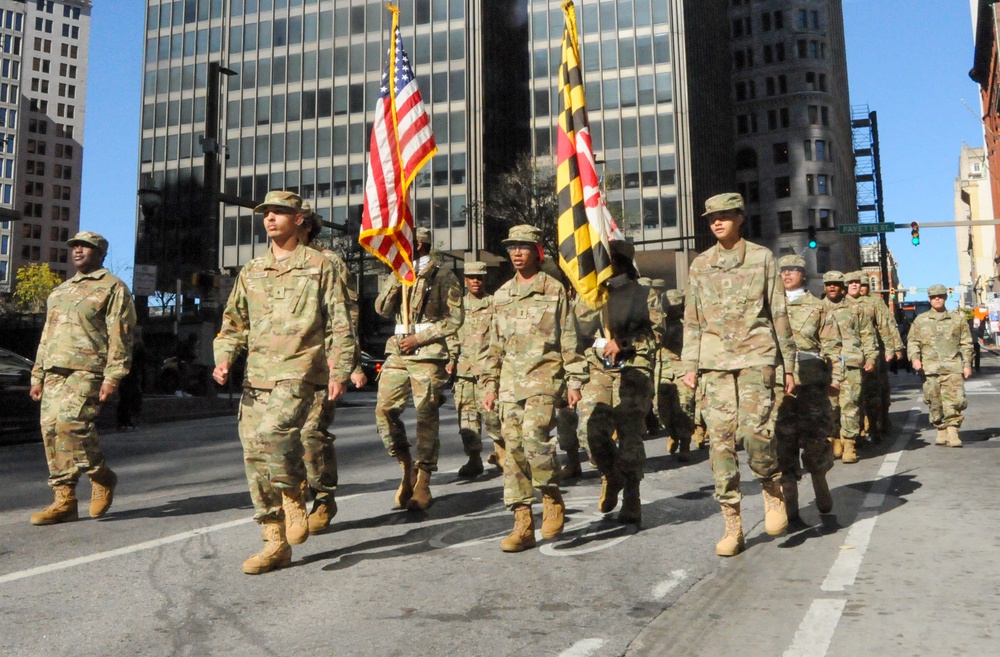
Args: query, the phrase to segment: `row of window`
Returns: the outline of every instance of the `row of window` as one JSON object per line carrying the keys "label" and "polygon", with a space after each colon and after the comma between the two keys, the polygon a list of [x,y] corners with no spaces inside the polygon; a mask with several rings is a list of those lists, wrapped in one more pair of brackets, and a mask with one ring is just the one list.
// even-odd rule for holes
{"label": "row of window", "polygon": [[0,177],[10,179],[14,179],[14,160],[11,158],[0,158]]}
{"label": "row of window", "polygon": [[[43,218],[44,204],[29,201],[24,203],[22,215],[24,217]],[[70,208],[63,206],[51,205],[50,220],[69,222]],[[52,227],[50,230],[50,239],[55,240],[60,239],[56,236],[56,231],[60,231],[62,241],[68,240],[68,228],[62,228]]]}
{"label": "row of window", "polygon": [[[29,119],[28,131],[31,133],[44,134],[48,133],[48,119]],[[72,139],[74,134],[74,126],[55,123],[55,137],[64,138]]]}
{"label": "row of window", "polygon": [[[55,143],[54,152],[55,157],[72,160],[74,156],[74,146],[70,144]],[[47,144],[45,141],[29,139],[26,146],[26,152],[30,154],[46,155],[47,149]]]}
{"label": "row of window", "polygon": [[18,111],[14,109],[0,107],[0,127],[4,127],[13,129],[17,128]]}
{"label": "row of window", "polygon": [[[810,39],[801,39],[796,41],[796,54],[799,59],[811,59],[826,60],[826,44],[823,40]],[[738,70],[754,67],[754,47],[746,47],[732,51],[733,69]],[[773,47],[769,44],[763,46],[764,64],[771,64],[774,60],[781,62],[785,60],[785,51],[784,44],[778,43]]]}
{"label": "row of window", "polygon": [[[669,3],[658,0],[614,0],[605,2],[582,4],[579,20],[580,32],[585,35],[603,32],[614,32],[652,25],[666,24],[669,20]],[[561,38],[564,24],[563,13],[559,7],[547,12],[550,27],[547,33],[550,38]],[[545,38],[546,34],[542,32],[546,12],[537,12],[532,15],[533,38]]]}
{"label": "row of window", "polygon": [[[833,177],[827,174],[805,174],[805,186],[806,194],[810,196],[828,196],[832,194],[833,182]],[[792,182],[790,176],[779,176],[774,179],[774,186],[775,198],[789,198],[792,194]]]}
{"label": "row of window", "polygon": [[18,102],[18,97],[19,85],[5,82],[0,83],[0,102],[4,103],[8,103],[16,105]]}
{"label": "row of window", "polygon": [[[822,28],[821,13],[817,10],[797,9],[796,14],[796,28],[803,29],[819,30]],[[781,10],[772,12],[768,10],[759,15],[761,30],[765,32],[784,29],[784,16]],[[751,16],[745,16],[731,19],[731,33],[733,38],[750,37],[753,33],[753,25]]]}
{"label": "row of window", "polygon": [[[804,83],[802,88],[791,91],[815,91],[828,92],[827,74],[806,71],[804,75]],[[765,90],[767,96],[783,95],[789,92],[788,78],[785,74],[774,76],[765,77]],[[752,100],[756,98],[756,80],[737,80],[734,85],[736,101]]]}
{"label": "row of window", "polygon": [[16,80],[20,78],[21,62],[4,58],[5,59],[0,60],[0,77],[7,79],[12,79]]}
{"label": "row of window", "polygon": [[[583,63],[585,72],[598,72],[604,70],[622,69],[653,64],[665,64],[671,61],[669,34],[654,34],[634,37],[610,38],[585,43],[583,47]],[[533,71],[535,77],[546,77],[556,75],[561,61],[561,47],[554,47],[548,50],[535,51]],[[547,71],[544,64],[548,64]]]}
{"label": "row of window", "polygon": [[[39,240],[42,238],[43,226],[21,221],[22,238]],[[51,226],[49,230],[49,240],[64,242],[69,239],[69,229],[65,227]],[[26,204],[26,210],[30,208]],[[33,216],[26,213],[25,216]],[[64,259],[59,262],[65,262]]]}
{"label": "row of window", "polygon": [[[49,34],[53,33],[53,21],[48,19],[37,17],[35,20],[35,31]],[[61,33],[64,38],[70,38],[75,39],[79,38],[79,26],[66,24],[61,24]]]}
{"label": "row of window", "polygon": [[0,25],[5,29],[21,32],[23,28],[23,23],[24,15],[23,13],[7,9],[0,9]]}
{"label": "row of window", "polygon": [[[45,176],[46,170],[46,164],[42,161],[28,159],[26,162],[26,173],[32,175]],[[64,179],[68,180],[72,179],[72,165],[56,164],[53,167],[52,173],[54,178],[59,179]]]}
{"label": "row of window", "polygon": [[[78,59],[78,46],[65,43],[60,44],[60,53],[63,58]],[[51,53],[52,40],[44,39],[40,37],[35,37],[34,42],[34,52]]]}
{"label": "row of window", "polygon": [[[23,188],[25,196],[41,197],[45,198],[44,183],[37,181],[26,181]],[[71,200],[72,196],[72,187],[67,185],[58,185],[52,184],[51,195],[49,198],[57,200]]]}
{"label": "row of window", "polygon": [[[806,107],[805,125],[818,126],[830,126],[829,108],[825,106],[810,105]],[[767,130],[776,130],[790,127],[790,110],[786,107],[767,110]],[[748,134],[757,133],[759,129],[756,113],[752,112],[744,114],[739,114],[735,117],[737,134]]]}
{"label": "row of window", "polygon": [[[834,225],[834,211],[829,209],[808,209],[808,225],[823,228],[832,228]],[[795,228],[794,215],[792,211],[779,211],[777,214],[779,231],[783,233],[795,232]]]}
{"label": "row of window", "polygon": [[22,37],[8,34],[0,35],[0,51],[6,54],[19,55],[21,54]]}

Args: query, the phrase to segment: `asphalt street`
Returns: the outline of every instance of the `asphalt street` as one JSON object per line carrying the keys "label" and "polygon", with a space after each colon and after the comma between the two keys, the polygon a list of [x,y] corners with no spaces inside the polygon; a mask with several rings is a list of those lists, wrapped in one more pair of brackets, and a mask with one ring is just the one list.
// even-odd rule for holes
{"label": "asphalt street", "polygon": [[[103,447],[121,482],[108,516],[49,527],[32,527],[27,516],[51,502],[40,443],[0,447],[0,656],[99,655],[201,656],[218,655],[533,655],[576,657],[624,655],[1000,655],[1000,550],[1000,513],[991,496],[1000,460],[996,407],[1000,399],[1000,357],[985,353],[982,373],[968,382],[970,406],[963,434],[965,449],[935,447],[915,375],[894,375],[893,436],[881,445],[864,447],[858,465],[837,464],[830,476],[835,514],[818,516],[807,478],[801,488],[802,523],[780,538],[764,535],[760,489],[744,466],[746,553],[731,559],[716,558],[713,548],[723,529],[705,451],[685,465],[666,455],[664,437],[648,440],[642,529],[637,532],[596,511],[600,479],[592,469],[563,489],[569,511],[566,533],[523,554],[502,554],[498,541],[509,532],[513,517],[503,507],[499,472],[491,471],[472,481],[459,480],[455,472],[464,461],[451,403],[442,408],[441,471],[431,479],[436,502],[426,514],[391,509],[399,471],[374,432],[371,396],[359,392],[335,420],[340,468],[339,512],[330,530],[293,549],[292,567],[262,576],[244,576],[240,563],[259,548],[233,417],[179,422],[104,435]],[[80,483],[80,498],[89,497],[89,483]]]}

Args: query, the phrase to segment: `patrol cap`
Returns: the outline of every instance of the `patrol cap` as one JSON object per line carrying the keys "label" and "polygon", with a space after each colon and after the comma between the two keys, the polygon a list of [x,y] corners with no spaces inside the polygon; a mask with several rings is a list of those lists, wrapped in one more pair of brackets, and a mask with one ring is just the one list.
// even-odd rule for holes
{"label": "patrol cap", "polygon": [[732,210],[745,211],[745,207],[744,200],[741,194],[732,192],[715,195],[709,198],[705,201],[705,211],[702,216],[708,216],[715,213]]}
{"label": "patrol cap", "polygon": [[635,248],[631,243],[626,240],[609,240],[609,248],[612,255],[621,255],[630,260],[634,258]]}
{"label": "patrol cap", "polygon": [[641,285],[647,286],[647,287],[651,286],[651,279],[648,277],[643,276],[638,278],[637,282]]}
{"label": "patrol cap", "polygon": [[530,243],[541,244],[542,238],[542,234],[540,229],[532,225],[526,224],[520,224],[510,228],[507,238],[501,241],[502,246],[507,246],[520,243]]}
{"label": "patrol cap", "polygon": [[842,272],[834,270],[830,270],[823,274],[823,281],[824,285],[830,283],[838,283],[843,284],[845,281],[845,276]]}
{"label": "patrol cap", "polygon": [[416,241],[426,244],[431,244],[431,232],[429,228],[425,227],[418,227],[415,231],[415,237]]}
{"label": "patrol cap", "polygon": [[683,305],[685,301],[685,295],[683,291],[676,289],[670,289],[665,292],[666,299],[669,305],[674,306]]}
{"label": "patrol cap", "polygon": [[856,281],[860,282],[863,275],[861,271],[853,271],[845,274],[845,279],[844,277],[845,282],[852,282]]}
{"label": "patrol cap", "polygon": [[870,276],[862,272],[860,278],[860,282],[861,286],[865,286],[870,287]]}
{"label": "patrol cap", "polygon": [[322,217],[313,211],[310,203],[303,200],[301,206],[301,213],[304,217],[303,226],[308,232],[308,237],[310,241],[316,237],[323,228]]}
{"label": "patrol cap", "polygon": [[267,193],[263,202],[254,209],[255,213],[263,213],[270,207],[281,208],[294,211],[297,214],[304,214],[303,209],[303,199],[297,194],[291,191],[279,190],[272,190]]}
{"label": "patrol cap", "polygon": [[468,261],[464,263],[464,275],[471,277],[486,276],[487,272],[487,266],[485,262],[479,261]]}
{"label": "patrol cap", "polygon": [[935,284],[928,288],[928,297],[939,296],[947,296],[947,288],[943,285],[939,284]]}
{"label": "patrol cap", "polygon": [[780,257],[777,263],[779,270],[790,269],[798,269],[804,271],[806,264],[804,258],[798,255],[790,254]]}
{"label": "patrol cap", "polygon": [[108,246],[108,240],[96,232],[86,231],[80,231],[72,238],[67,241],[67,245],[71,247],[77,244],[82,244],[90,246],[97,249],[103,254],[107,254]]}
{"label": "patrol cap", "polygon": [[651,283],[651,287],[656,290],[661,290],[666,288],[666,284],[664,279],[656,278],[657,279],[652,279]]}

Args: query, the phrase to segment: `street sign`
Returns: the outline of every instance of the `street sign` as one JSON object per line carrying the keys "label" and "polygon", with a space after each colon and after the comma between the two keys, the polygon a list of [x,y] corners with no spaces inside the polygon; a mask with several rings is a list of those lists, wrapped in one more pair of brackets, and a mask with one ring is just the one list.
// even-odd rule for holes
{"label": "street sign", "polygon": [[134,266],[133,277],[133,287],[132,291],[135,296],[151,296],[155,294],[156,290],[157,265],[140,265],[138,264]]}
{"label": "street sign", "polygon": [[867,235],[878,234],[895,231],[895,224],[891,222],[886,222],[882,223],[870,223],[848,224],[838,226],[838,233],[843,234],[854,234]]}

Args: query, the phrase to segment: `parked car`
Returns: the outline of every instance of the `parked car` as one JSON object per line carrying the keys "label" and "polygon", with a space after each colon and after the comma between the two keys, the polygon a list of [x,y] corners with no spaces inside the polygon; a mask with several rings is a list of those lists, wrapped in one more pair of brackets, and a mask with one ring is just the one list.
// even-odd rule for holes
{"label": "parked car", "polygon": [[360,365],[368,380],[368,386],[374,386],[379,375],[385,359],[379,359],[374,357],[365,351],[361,351],[360,358]]}
{"label": "parked car", "polygon": [[8,350],[0,349],[0,410],[0,437],[18,434],[33,435],[38,434],[40,419],[39,404],[31,400],[30,395],[32,361]]}

